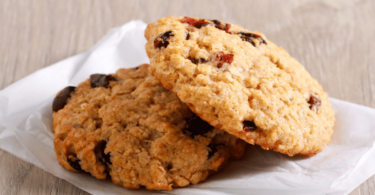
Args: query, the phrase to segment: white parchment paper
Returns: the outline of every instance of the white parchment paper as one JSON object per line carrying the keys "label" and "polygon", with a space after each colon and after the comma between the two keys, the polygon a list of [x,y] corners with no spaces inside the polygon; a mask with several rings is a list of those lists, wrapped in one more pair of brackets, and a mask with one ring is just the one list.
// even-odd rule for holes
{"label": "white parchment paper", "polygon": [[120,27],[113,29],[89,51],[69,58],[34,73],[0,91],[0,148],[58,177],[63,179],[84,190],[93,194],[253,194],[259,195],[290,194],[294,195],[307,194],[347,194],[375,173],[375,110],[370,108],[334,99],[331,99],[336,114],[336,122],[331,142],[324,151],[313,157],[297,156],[291,157],[270,151],[265,151],[256,146],[248,146],[244,158],[237,161],[232,161],[220,172],[210,177],[208,181],[185,188],[177,188],[172,191],[165,191],[129,190],[113,184],[108,180],[98,180],[87,174],[69,172],[61,167],[57,162],[53,148],[52,113],[51,105],[55,94],[67,85],[77,85],[94,73],[113,73],[119,68],[136,66],[149,61],[144,50],[145,40],[143,35],[146,24],[140,21],[132,21]]}

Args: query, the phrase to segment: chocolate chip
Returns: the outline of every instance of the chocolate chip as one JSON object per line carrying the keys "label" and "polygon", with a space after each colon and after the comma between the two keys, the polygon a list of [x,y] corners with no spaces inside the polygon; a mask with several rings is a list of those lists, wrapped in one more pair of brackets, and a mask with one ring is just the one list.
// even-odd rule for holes
{"label": "chocolate chip", "polygon": [[193,59],[191,60],[194,64],[198,64],[199,63],[199,59]]}
{"label": "chocolate chip", "polygon": [[209,61],[203,58],[198,58],[200,59],[191,59],[191,60],[194,64],[205,63]]}
{"label": "chocolate chip", "polygon": [[100,129],[103,123],[103,121],[100,117],[99,119],[95,119],[95,123],[96,129]]}
{"label": "chocolate chip", "polygon": [[189,119],[187,119],[187,125],[184,130],[184,132],[185,132],[192,137],[196,136],[197,135],[202,135],[208,132],[214,128],[210,125],[210,124],[203,120],[195,114]]}
{"label": "chocolate chip", "polygon": [[160,49],[162,47],[168,48],[166,47],[170,44],[169,43],[168,39],[172,36],[174,36],[173,32],[172,31],[168,31],[164,33],[163,34],[158,36],[154,41],[154,46],[155,48],[159,48]]}
{"label": "chocolate chip", "polygon": [[105,178],[111,179],[111,176],[109,171],[108,170],[107,168],[104,172],[106,173],[107,177]]}
{"label": "chocolate chip", "polygon": [[71,96],[74,92],[76,88],[77,87],[69,86],[60,91],[59,93],[55,98],[53,102],[53,103],[52,107],[54,112],[56,112],[64,107],[68,102]]}
{"label": "chocolate chip", "polygon": [[265,44],[267,45],[266,41],[259,35],[251,33],[241,32],[239,33],[238,33],[243,41],[246,41],[250,43],[251,43],[255,48],[256,44],[254,41],[254,39],[260,40],[259,41],[259,45],[261,44]]}
{"label": "chocolate chip", "polygon": [[243,130],[246,131],[253,131],[257,130],[257,127],[253,121],[246,121],[246,119],[243,123]]}
{"label": "chocolate chip", "polygon": [[216,145],[213,145],[212,143],[208,146],[211,150],[208,155],[207,158],[209,159],[218,151],[216,147]]}
{"label": "chocolate chip", "polygon": [[189,32],[188,34],[187,32],[186,39],[187,40],[189,40],[190,36]]}
{"label": "chocolate chip", "polygon": [[205,63],[209,61],[203,58],[200,58],[200,63]]}
{"label": "chocolate chip", "polygon": [[212,20],[210,21],[214,22],[216,28],[223,30],[223,27],[222,29],[223,26],[222,27],[221,22],[217,20]]}
{"label": "chocolate chip", "polygon": [[103,160],[107,163],[111,165],[112,165],[112,163],[110,159],[110,151],[108,154],[104,154],[106,153],[104,152],[107,144],[107,142],[103,141],[103,143],[101,145],[101,149]]}
{"label": "chocolate chip", "polygon": [[312,95],[311,94],[309,101],[307,102],[311,105],[308,107],[312,110],[316,109],[317,111],[321,106],[321,102],[320,97],[316,94]]}
{"label": "chocolate chip", "polygon": [[80,160],[74,155],[70,155],[67,157],[67,161],[72,168],[78,171],[83,172],[83,171],[80,164]]}
{"label": "chocolate chip", "polygon": [[109,84],[110,81],[114,81],[116,80],[113,76],[109,75],[101,74],[94,74],[90,76],[91,87],[93,88],[100,87],[108,88]]}
{"label": "chocolate chip", "polygon": [[112,162],[110,160],[110,153],[106,154],[105,155],[105,151],[104,153],[107,143],[106,141],[102,141],[98,143],[95,148],[95,152],[97,156],[97,157],[102,163],[106,165],[108,164],[112,165]]}

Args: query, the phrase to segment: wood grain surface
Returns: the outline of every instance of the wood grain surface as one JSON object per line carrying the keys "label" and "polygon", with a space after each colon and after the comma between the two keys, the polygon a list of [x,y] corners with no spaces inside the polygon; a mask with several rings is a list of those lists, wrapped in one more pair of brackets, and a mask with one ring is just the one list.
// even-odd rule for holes
{"label": "wood grain surface", "polygon": [[[360,104],[374,108],[375,104],[375,27],[375,0],[317,0],[253,1],[237,0],[233,1],[223,0],[174,0],[169,1],[159,0],[114,0],[108,1],[90,0],[0,0],[0,90],[37,70],[48,66],[63,59],[89,49],[110,29],[123,24],[131,20],[142,20],[148,23],[165,16],[198,16],[204,18],[223,20],[227,22],[239,24],[250,30],[261,31],[271,40],[288,51],[293,56],[299,60],[332,97]],[[23,194],[41,195],[48,194],[88,194],[69,183],[50,174],[1,150],[0,151],[0,195]],[[352,192],[351,195],[364,195],[375,194],[375,177],[372,177]]]}

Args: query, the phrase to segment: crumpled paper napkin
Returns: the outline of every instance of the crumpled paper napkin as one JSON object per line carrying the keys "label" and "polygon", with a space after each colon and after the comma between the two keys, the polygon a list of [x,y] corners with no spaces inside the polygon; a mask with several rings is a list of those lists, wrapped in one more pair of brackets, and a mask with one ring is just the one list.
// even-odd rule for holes
{"label": "crumpled paper napkin", "polygon": [[9,86],[0,92],[0,148],[58,177],[63,179],[92,194],[252,194],[260,195],[289,194],[293,195],[310,194],[323,194],[336,195],[347,194],[375,173],[375,110],[370,108],[331,98],[336,115],[336,121],[331,143],[320,153],[313,157],[297,156],[291,157],[271,151],[266,151],[257,146],[248,145],[244,157],[240,160],[232,161],[220,172],[209,177],[208,181],[195,185],[183,188],[176,188],[172,191],[129,190],[113,184],[108,180],[99,180],[92,177],[88,174],[70,172],[62,168],[56,159],[53,147],[52,114],[51,106],[55,95],[65,86],[78,84],[94,73],[113,73],[120,68],[130,68],[149,61],[144,48],[146,41],[143,35],[146,24],[141,21],[131,21],[123,26],[113,29],[89,51],[69,58],[34,73]]}

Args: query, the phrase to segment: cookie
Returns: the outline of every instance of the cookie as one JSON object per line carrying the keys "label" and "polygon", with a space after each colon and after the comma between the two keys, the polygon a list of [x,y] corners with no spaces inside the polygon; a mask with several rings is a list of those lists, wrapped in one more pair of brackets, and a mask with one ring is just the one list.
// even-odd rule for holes
{"label": "cookie", "polygon": [[298,154],[312,156],[323,150],[330,140],[334,123],[334,112],[328,99],[328,95],[317,81],[313,79],[301,64],[293,58],[283,49],[270,42],[262,33],[249,31],[237,25],[231,24],[216,20],[184,17],[166,17],[148,25],[145,32],[145,36],[147,40],[146,51],[151,61],[149,69],[164,86],[178,95],[181,101],[187,104],[196,114],[216,128],[226,131],[251,144],[257,144],[267,150],[272,150],[292,156]]}
{"label": "cookie", "polygon": [[157,79],[147,71],[148,64],[131,69],[121,69],[111,75],[95,74],[76,87],[68,87],[62,90],[55,98],[53,104],[53,115],[54,147],[59,164],[68,170],[75,172],[87,172],[99,179],[111,178],[114,183],[129,189],[137,189],[143,186],[151,190],[170,190],[174,187],[180,187],[206,180],[209,175],[216,172],[222,168],[230,158],[240,158],[244,152],[246,142],[227,133],[214,128],[194,114],[175,94],[165,89]]}

